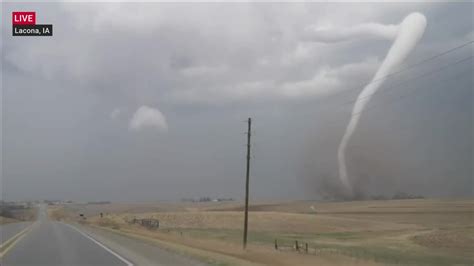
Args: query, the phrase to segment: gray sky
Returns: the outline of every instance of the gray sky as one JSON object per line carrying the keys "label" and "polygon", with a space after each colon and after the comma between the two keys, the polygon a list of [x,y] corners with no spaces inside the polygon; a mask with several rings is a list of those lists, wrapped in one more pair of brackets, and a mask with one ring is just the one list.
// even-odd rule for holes
{"label": "gray sky", "polygon": [[[2,3],[2,195],[5,199],[140,200],[168,200],[202,196],[242,198],[245,172],[245,119],[250,116],[254,118],[253,156],[251,171],[252,197],[262,199],[310,199],[333,193],[337,188],[337,148],[350,114],[351,102],[374,74],[391,45],[391,41],[370,38],[340,43],[324,43],[304,42],[301,37],[305,27],[348,27],[361,23],[399,24],[408,13],[419,11],[427,17],[427,27],[424,36],[401,68],[474,39],[472,3],[329,4],[325,3],[296,4],[244,3],[221,4],[121,3],[60,3],[32,4]],[[371,102],[348,148],[349,176],[361,193],[390,195],[398,191],[434,196],[473,196],[473,59],[416,81],[402,82],[421,74],[472,55],[473,44],[391,78]],[[54,37],[11,37],[11,11],[36,11],[37,23],[54,25]]]}

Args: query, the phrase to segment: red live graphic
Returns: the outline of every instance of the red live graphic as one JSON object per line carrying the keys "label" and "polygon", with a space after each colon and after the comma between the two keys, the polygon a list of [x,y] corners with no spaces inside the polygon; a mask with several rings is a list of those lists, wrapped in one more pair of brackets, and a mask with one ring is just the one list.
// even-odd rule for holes
{"label": "red live graphic", "polygon": [[12,12],[12,24],[15,25],[35,25],[36,23],[36,12]]}

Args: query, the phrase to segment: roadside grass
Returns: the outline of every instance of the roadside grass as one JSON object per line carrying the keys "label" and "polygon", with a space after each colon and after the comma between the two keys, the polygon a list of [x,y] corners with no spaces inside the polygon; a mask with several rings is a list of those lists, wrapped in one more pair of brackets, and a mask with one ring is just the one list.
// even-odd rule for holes
{"label": "roadside grass", "polygon": [[2,224],[6,224],[11,223],[18,222],[18,220],[12,218],[0,216],[0,225]]}
{"label": "roadside grass", "polygon": [[167,250],[176,254],[194,258],[200,261],[209,265],[216,266],[223,266],[244,265],[255,266],[260,264],[258,264],[235,257],[224,254],[213,252],[209,250],[195,248],[191,246],[184,245],[177,242],[164,240],[154,237],[150,236],[149,234],[143,235],[142,232],[136,232],[128,230],[123,228],[119,229],[115,229],[108,227],[93,225],[85,223],[87,225],[105,230],[119,234],[128,237],[142,240],[149,243],[155,244],[159,246],[165,250]]}
{"label": "roadside grass", "polygon": [[[274,245],[275,238],[280,250],[292,250],[297,240],[300,245],[308,242],[310,253],[319,254],[326,253],[343,255],[360,259],[369,260],[386,264],[435,265],[470,265],[474,264],[474,258],[467,256],[457,256],[451,252],[438,251],[417,245],[408,239],[402,241],[389,238],[400,234],[407,233],[406,231],[400,231],[383,233],[379,232],[333,232],[314,234],[286,233],[276,232],[265,232],[249,231],[248,238],[248,243],[270,246]],[[185,237],[200,239],[210,239],[236,243],[237,244],[242,241],[242,231],[229,229],[164,229],[163,232],[178,235]]]}
{"label": "roadside grass", "polygon": [[[315,233],[300,233],[286,232],[254,231],[250,230],[248,234],[248,241],[251,243],[260,244],[273,245],[275,240],[279,243],[286,245],[291,245],[295,243],[295,241],[301,241],[309,243],[317,243],[318,241],[331,240],[337,241],[350,240],[360,241],[365,239],[369,239],[376,235],[380,237],[381,233],[379,232],[337,232]],[[161,229],[162,232],[167,232],[178,235],[181,234],[195,238],[204,238],[235,242],[238,243],[242,241],[242,230],[230,229],[215,229],[211,228],[207,229],[196,228],[192,229],[184,229],[174,228],[172,229]]]}
{"label": "roadside grass", "polygon": [[37,209],[35,208],[25,208],[23,209],[17,209],[8,211],[6,215],[6,213],[1,214],[4,216],[0,216],[0,224],[4,224],[17,222],[24,221],[32,221],[36,220],[37,213]]}
{"label": "roadside grass", "polygon": [[106,217],[103,218],[98,220],[97,224],[100,226],[104,227],[108,227],[113,229],[118,230],[120,229],[120,224],[114,220]]}
{"label": "roadside grass", "polygon": [[325,244],[321,243],[317,243],[316,245],[318,249],[336,250],[333,252],[353,257],[371,260],[377,262],[388,264],[417,265],[473,265],[474,260],[466,257],[459,257],[443,254],[437,254],[421,248],[408,248],[407,246],[393,247],[381,245],[369,245],[365,246]]}
{"label": "roadside grass", "polygon": [[56,220],[59,221],[65,220],[70,217],[68,215],[68,214],[64,208],[65,207],[59,206],[48,206],[47,212],[50,219]]}
{"label": "roadside grass", "polygon": [[[89,223],[109,229],[116,227],[121,231],[175,243],[180,245],[269,265],[344,265],[357,263],[363,265],[474,265],[474,227],[473,212],[474,200],[405,200],[400,201],[366,202],[317,203],[300,202],[278,205],[262,205],[261,210],[252,212],[249,219],[250,227],[248,242],[250,249],[245,253],[241,253],[242,233],[242,215],[232,210],[201,211],[197,208],[179,212],[175,210],[171,212],[115,213],[107,215],[111,220],[100,221],[97,216],[87,219]],[[131,217],[160,219],[160,229],[150,230],[140,226],[126,223]],[[306,214],[309,204],[316,206],[318,213]],[[308,243],[308,255],[305,249],[295,250],[295,241],[304,247]],[[220,266],[219,260],[212,261],[213,254],[208,262]],[[273,250],[277,239],[278,251]]]}

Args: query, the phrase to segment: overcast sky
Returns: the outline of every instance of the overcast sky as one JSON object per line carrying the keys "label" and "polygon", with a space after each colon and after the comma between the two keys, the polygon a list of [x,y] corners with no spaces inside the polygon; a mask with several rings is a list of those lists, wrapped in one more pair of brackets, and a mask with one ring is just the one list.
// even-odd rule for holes
{"label": "overcast sky", "polygon": [[[246,118],[254,118],[253,153],[251,171],[251,197],[261,199],[312,199],[331,194],[338,185],[337,148],[349,119],[353,101],[381,64],[393,41],[370,37],[352,41],[333,43],[309,42],[303,39],[305,29],[332,27],[346,28],[365,23],[398,24],[409,14],[416,11],[426,15],[427,23],[425,34],[400,69],[473,40],[473,3],[330,4],[326,3],[291,4],[249,3],[218,4],[126,3],[32,3],[2,3],[1,25],[2,29],[2,197],[8,199],[133,200],[174,200],[186,197],[243,197],[245,166]],[[410,79],[473,55],[472,44],[394,76],[384,84],[361,117],[361,122],[349,144],[347,154],[349,177],[361,193],[390,195],[398,191],[434,196],[473,196],[473,63],[471,59],[415,80]],[[54,37],[11,37],[11,11],[36,11],[37,24],[54,24]]]}

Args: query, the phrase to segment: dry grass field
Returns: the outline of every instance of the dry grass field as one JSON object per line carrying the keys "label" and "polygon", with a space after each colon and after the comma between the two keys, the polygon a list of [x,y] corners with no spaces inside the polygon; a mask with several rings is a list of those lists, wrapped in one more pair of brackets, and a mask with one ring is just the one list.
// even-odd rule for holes
{"label": "dry grass field", "polygon": [[11,223],[19,221],[18,220],[11,218],[0,216],[0,225],[2,224],[6,224]]}
{"label": "dry grass field", "polygon": [[[389,264],[412,265],[474,265],[474,199],[417,199],[408,200],[333,202],[296,201],[283,203],[267,202],[252,205],[249,217],[249,249],[244,252],[241,247],[243,216],[241,203],[153,203],[90,205],[71,205],[53,212],[52,216],[59,214],[77,216],[79,212],[88,216],[87,223],[168,243],[174,243],[183,246],[241,259],[245,261],[269,265],[313,265],[317,262],[321,265],[385,265]],[[139,225],[127,223],[134,218],[154,218],[160,220],[160,230],[150,230]],[[295,240],[301,245],[300,250],[295,250]],[[103,218],[98,217],[99,212],[106,214]],[[278,245],[278,250],[274,249],[275,239]],[[307,242],[308,251],[304,250]]]}
{"label": "dry grass field", "polygon": [[22,209],[9,211],[7,215],[3,216],[0,216],[0,224],[5,224],[23,221],[32,221],[36,220],[37,210],[34,208],[25,208],[27,209]]}

